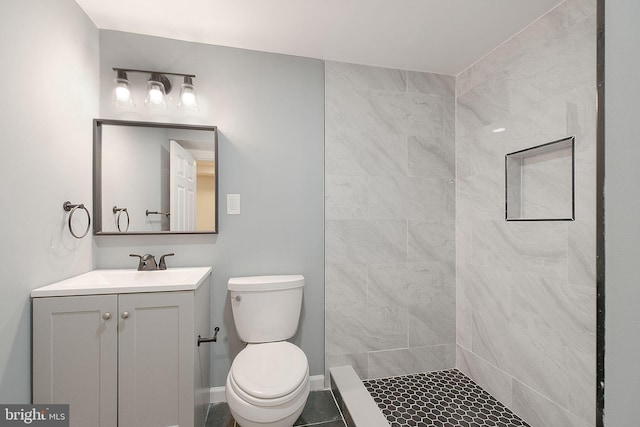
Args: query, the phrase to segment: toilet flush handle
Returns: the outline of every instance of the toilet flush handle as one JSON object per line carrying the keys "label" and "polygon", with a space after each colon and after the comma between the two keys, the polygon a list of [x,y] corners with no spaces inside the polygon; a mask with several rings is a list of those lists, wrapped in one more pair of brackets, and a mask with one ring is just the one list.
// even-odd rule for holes
{"label": "toilet flush handle", "polygon": [[240,295],[236,295],[238,296],[235,296],[235,300],[238,302],[242,301],[240,300],[242,299]]}

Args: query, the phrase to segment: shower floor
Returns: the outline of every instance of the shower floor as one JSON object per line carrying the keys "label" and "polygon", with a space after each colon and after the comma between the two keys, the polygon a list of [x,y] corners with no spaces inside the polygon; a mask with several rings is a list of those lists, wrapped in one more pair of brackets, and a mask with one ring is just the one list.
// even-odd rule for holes
{"label": "shower floor", "polygon": [[528,425],[469,378],[456,369],[362,381],[392,427],[418,426],[454,427],[528,427]]}

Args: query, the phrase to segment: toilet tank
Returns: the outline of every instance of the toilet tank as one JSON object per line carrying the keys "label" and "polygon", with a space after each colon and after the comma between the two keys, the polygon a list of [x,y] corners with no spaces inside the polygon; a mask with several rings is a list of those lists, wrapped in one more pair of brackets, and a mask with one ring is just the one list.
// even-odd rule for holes
{"label": "toilet tank", "polygon": [[228,282],[228,289],[230,293],[232,311],[235,325],[240,338],[247,343],[261,343],[287,340],[295,334],[298,327],[302,301],[304,279],[303,275],[282,275],[280,276],[260,276],[231,278]]}

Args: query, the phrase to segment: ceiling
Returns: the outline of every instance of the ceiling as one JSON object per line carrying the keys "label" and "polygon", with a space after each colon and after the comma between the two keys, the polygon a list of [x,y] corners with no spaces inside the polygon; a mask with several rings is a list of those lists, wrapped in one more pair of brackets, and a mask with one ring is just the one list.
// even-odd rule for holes
{"label": "ceiling", "polygon": [[98,28],[130,32],[189,41],[345,62],[454,75],[458,74],[561,2],[561,0],[292,0],[155,0],[75,0]]}

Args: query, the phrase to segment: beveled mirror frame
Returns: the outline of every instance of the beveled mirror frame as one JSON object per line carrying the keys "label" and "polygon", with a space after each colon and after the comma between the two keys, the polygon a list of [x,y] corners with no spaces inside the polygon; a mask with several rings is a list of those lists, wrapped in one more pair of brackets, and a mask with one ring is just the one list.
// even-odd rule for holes
{"label": "beveled mirror frame", "polygon": [[[217,127],[210,125],[196,125],[169,123],[152,122],[132,121],[109,119],[93,119],[93,214],[94,218],[93,231],[93,235],[160,235],[209,234],[218,234],[218,212],[219,208],[218,197],[218,172]],[[205,131],[209,131],[213,133],[213,146],[215,183],[214,214],[214,230],[198,231],[133,231],[119,232],[103,231],[103,222],[102,211],[103,207],[102,194],[102,186],[103,182],[102,171],[102,130],[104,125],[127,126],[131,127]]]}

